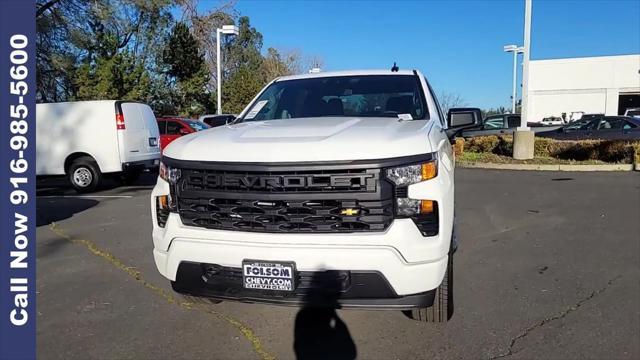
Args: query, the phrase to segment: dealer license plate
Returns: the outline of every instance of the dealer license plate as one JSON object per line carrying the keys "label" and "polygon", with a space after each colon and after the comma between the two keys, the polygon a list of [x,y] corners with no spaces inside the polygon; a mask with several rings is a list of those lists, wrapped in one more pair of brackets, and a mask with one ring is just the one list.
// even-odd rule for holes
{"label": "dealer license plate", "polygon": [[252,260],[244,260],[242,265],[243,271],[243,282],[244,288],[251,289],[279,291],[292,291],[296,288],[294,282],[295,276],[295,264],[292,262],[279,262]]}

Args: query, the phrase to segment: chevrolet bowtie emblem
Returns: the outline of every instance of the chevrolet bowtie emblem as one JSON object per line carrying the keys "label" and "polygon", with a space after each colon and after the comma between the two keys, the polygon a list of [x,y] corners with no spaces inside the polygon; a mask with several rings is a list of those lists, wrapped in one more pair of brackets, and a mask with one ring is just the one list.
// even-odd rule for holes
{"label": "chevrolet bowtie emblem", "polygon": [[345,215],[350,216],[356,215],[359,213],[359,209],[347,208],[341,210],[341,215]]}

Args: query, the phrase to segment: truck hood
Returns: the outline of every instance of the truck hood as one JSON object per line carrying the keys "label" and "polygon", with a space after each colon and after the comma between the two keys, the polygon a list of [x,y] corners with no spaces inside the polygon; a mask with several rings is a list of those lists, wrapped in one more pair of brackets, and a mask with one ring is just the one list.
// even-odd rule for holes
{"label": "truck hood", "polygon": [[432,120],[418,120],[402,121],[396,118],[319,117],[247,122],[219,127],[184,136],[172,142],[164,151],[165,156],[176,159],[203,161],[242,162],[292,162],[376,159],[414,155],[427,153],[433,151],[428,139],[428,134],[433,124]]}

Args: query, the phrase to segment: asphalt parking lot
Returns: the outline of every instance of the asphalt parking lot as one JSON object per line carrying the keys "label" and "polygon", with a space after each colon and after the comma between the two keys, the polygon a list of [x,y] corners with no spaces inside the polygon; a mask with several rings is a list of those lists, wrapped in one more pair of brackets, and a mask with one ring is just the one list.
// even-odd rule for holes
{"label": "asphalt parking lot", "polygon": [[364,311],[337,311],[339,321],[331,322],[331,312],[302,312],[297,308],[229,303],[207,306],[186,303],[172,292],[168,281],[158,274],[152,259],[151,224],[148,195],[155,179],[147,175],[135,186],[110,188],[88,196],[78,196],[70,190],[40,183],[38,194],[37,265],[37,356],[44,359],[272,359],[307,358],[337,359],[357,357],[363,359],[585,359],[640,359],[640,173],[578,173],[497,171],[457,169],[456,180],[457,215],[461,245],[455,257],[455,312],[452,320],[444,325],[421,324],[408,319],[398,312]]}

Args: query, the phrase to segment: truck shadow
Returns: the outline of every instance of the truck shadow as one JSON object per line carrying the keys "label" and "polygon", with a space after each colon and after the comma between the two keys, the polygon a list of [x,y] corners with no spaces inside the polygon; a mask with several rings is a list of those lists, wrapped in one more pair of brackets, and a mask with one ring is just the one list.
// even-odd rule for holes
{"label": "truck shadow", "polygon": [[72,217],[74,214],[79,213],[95,206],[99,203],[98,200],[81,198],[45,198],[43,199],[38,199],[36,206],[36,226],[38,227],[51,224],[53,222],[57,222]]}
{"label": "truck shadow", "polygon": [[[357,355],[356,346],[345,323],[341,320],[336,311],[339,295],[339,291],[329,291],[318,295],[311,292],[305,295],[305,305],[298,313],[295,320],[294,337],[294,351],[298,360],[321,359],[355,359]],[[314,275],[313,279],[317,279],[318,275]]]}

